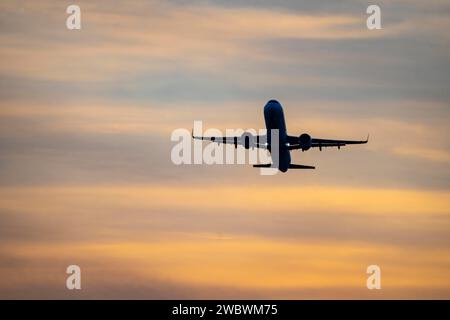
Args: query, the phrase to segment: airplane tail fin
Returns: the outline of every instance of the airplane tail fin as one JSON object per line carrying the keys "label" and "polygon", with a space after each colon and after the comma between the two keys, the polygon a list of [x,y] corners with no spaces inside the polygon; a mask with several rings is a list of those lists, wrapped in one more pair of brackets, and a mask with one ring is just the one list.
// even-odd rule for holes
{"label": "airplane tail fin", "polygon": [[289,167],[289,169],[315,169],[315,167],[313,166],[302,165],[296,164],[290,164]]}

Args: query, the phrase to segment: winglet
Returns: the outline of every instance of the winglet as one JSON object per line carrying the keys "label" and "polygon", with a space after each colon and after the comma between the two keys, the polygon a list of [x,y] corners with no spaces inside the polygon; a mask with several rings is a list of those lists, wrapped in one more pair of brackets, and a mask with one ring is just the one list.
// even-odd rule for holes
{"label": "winglet", "polygon": [[369,132],[365,141],[367,143],[369,140],[370,133],[369,135]]}
{"label": "winglet", "polygon": [[204,140],[204,137],[202,136],[194,136],[194,133],[192,128],[192,133],[191,134],[193,139]]}

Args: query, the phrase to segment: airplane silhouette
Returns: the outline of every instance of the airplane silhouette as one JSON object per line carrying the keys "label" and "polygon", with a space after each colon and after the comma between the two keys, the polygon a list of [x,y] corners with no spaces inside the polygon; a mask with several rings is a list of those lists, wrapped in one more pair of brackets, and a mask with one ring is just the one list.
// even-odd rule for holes
{"label": "airplane silhouette", "polygon": [[292,150],[300,149],[305,152],[311,148],[319,148],[320,152],[325,147],[336,147],[339,149],[343,146],[351,144],[364,144],[368,142],[369,135],[365,140],[356,141],[354,140],[336,140],[312,138],[309,134],[303,133],[299,137],[287,135],[286,125],[282,106],[277,100],[269,100],[264,108],[264,113],[265,123],[267,131],[267,135],[261,136],[255,136],[250,133],[244,133],[238,137],[215,137],[195,136],[192,134],[193,139],[208,140],[214,142],[227,144],[242,145],[247,149],[252,148],[266,148],[271,154],[272,160],[275,160],[272,151],[272,145],[271,140],[272,134],[272,130],[278,130],[278,137],[279,141],[278,148],[278,161],[271,161],[279,163],[261,164],[256,164],[252,167],[263,168],[277,167],[281,172],[285,172],[289,169],[315,169],[315,167],[306,165],[292,164],[290,152]]}

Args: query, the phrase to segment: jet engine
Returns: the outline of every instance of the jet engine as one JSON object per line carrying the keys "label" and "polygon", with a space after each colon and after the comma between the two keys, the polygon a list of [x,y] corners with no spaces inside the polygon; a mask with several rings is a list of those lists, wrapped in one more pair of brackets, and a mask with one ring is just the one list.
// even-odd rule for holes
{"label": "jet engine", "polygon": [[312,140],[311,136],[305,133],[304,133],[300,135],[298,141],[300,148],[303,151],[305,151],[311,148],[311,144]]}
{"label": "jet engine", "polygon": [[255,141],[256,137],[252,135],[252,134],[248,132],[244,132],[241,136],[241,138],[240,139],[242,144],[245,148],[246,149],[253,148],[255,145]]}

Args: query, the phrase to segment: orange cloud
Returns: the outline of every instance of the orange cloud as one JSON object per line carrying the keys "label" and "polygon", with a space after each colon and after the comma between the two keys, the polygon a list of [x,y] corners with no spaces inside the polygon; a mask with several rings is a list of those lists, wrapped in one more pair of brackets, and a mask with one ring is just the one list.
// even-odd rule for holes
{"label": "orange cloud", "polygon": [[[450,291],[448,250],[443,242],[439,249],[432,246],[400,246],[395,244],[346,240],[339,241],[264,237],[240,232],[224,236],[188,228],[206,220],[214,221],[218,212],[227,212],[228,219],[235,219],[253,213],[266,220],[271,216],[281,217],[286,221],[302,212],[313,216],[321,212],[333,213],[337,217],[352,214],[363,216],[403,216],[402,220],[390,220],[389,228],[403,232],[405,227],[413,232],[419,228],[433,230],[448,230],[449,226],[445,219],[435,220],[436,216],[445,217],[449,215],[450,195],[449,191],[426,191],[393,189],[279,186],[250,188],[230,186],[188,186],[125,185],[121,186],[105,186],[0,188],[0,211],[9,213],[17,231],[25,230],[13,238],[6,238],[0,250],[2,256],[16,262],[15,268],[5,267],[0,269],[0,291],[5,298],[28,286],[45,288],[50,297],[64,297],[68,294],[61,287],[65,280],[64,268],[66,264],[80,263],[88,280],[83,294],[92,298],[104,297],[104,288],[112,287],[124,289],[140,287],[141,297],[150,292],[153,283],[175,284],[189,291],[191,298],[224,297],[229,289],[236,295],[249,298],[262,294],[266,298],[294,298],[305,297],[304,291],[315,290],[314,297],[329,298],[372,298],[365,287],[366,267],[371,264],[381,265],[383,290],[377,297],[407,297],[414,291],[414,297],[421,297],[420,291],[427,290],[434,296],[448,296]],[[56,228],[65,235],[60,241],[45,241],[47,233]],[[171,220],[174,212],[190,214],[181,225]],[[173,292],[165,297],[188,297],[180,293]],[[30,292],[20,296],[37,297],[44,295]],[[108,297],[123,298],[120,290]],[[26,230],[41,234],[41,238],[27,234]],[[130,289],[127,298],[139,294]],[[208,288],[217,288],[214,295],[209,294]],[[145,224],[145,229],[136,230],[136,225]],[[159,228],[163,222],[172,228]],[[247,232],[253,228],[247,224]]]}
{"label": "orange cloud", "polygon": [[[74,187],[2,188],[2,196],[0,200],[0,206],[8,210],[30,212],[40,212],[50,215],[62,211],[78,210],[79,206],[98,208],[103,211],[114,208],[146,208],[150,210],[161,208],[196,209],[201,205],[202,210],[213,210],[219,208],[233,212],[241,212],[241,210],[251,210],[262,214],[277,211],[294,214],[300,210],[308,212],[326,211],[338,214],[345,213],[352,213],[378,215],[388,215],[394,212],[406,216],[416,214],[448,214],[450,206],[450,193],[446,191],[430,191],[391,189],[335,187],[305,186],[277,186],[271,187],[259,186],[250,192],[247,187],[231,186],[220,186],[213,189],[209,187],[191,186],[187,189],[183,187],[167,186],[129,186],[122,186]],[[218,196],[222,199],[228,200],[218,202]]]}
{"label": "orange cloud", "polygon": [[[230,288],[237,294],[242,291],[256,292],[263,289],[267,297],[280,298],[295,295],[295,290],[317,290],[322,292],[322,297],[337,298],[333,292],[338,288],[349,288],[344,298],[355,298],[369,295],[366,286],[366,267],[376,262],[382,269],[382,288],[387,293],[399,289],[402,296],[407,296],[410,289],[444,290],[450,293],[449,273],[448,268],[450,261],[441,251],[429,250],[404,249],[386,246],[371,246],[354,243],[339,244],[335,243],[306,243],[290,241],[278,241],[255,238],[241,237],[233,240],[218,240],[179,238],[175,240],[166,240],[142,243],[123,242],[119,243],[61,244],[25,245],[19,244],[14,247],[14,257],[28,261],[31,273],[25,279],[17,277],[17,272],[12,269],[3,270],[2,275],[3,288],[7,285],[11,287],[28,285],[41,286],[47,281],[56,288],[63,279],[63,274],[49,263],[53,260],[55,266],[59,266],[65,261],[79,261],[89,280],[87,285],[83,290],[94,293],[99,284],[95,282],[115,284],[122,288],[133,287],[139,284],[150,287],[155,279],[196,289],[191,295],[206,298],[205,292],[207,287]],[[46,261],[43,269],[32,268],[37,261]],[[12,251],[2,247],[2,252],[7,255]],[[220,298],[220,289],[215,296]],[[380,292],[381,297],[387,296]]]}
{"label": "orange cloud", "polygon": [[450,153],[446,150],[433,149],[424,147],[425,148],[409,147],[398,147],[393,149],[394,153],[403,156],[416,158],[428,160],[435,162],[450,163]]}

